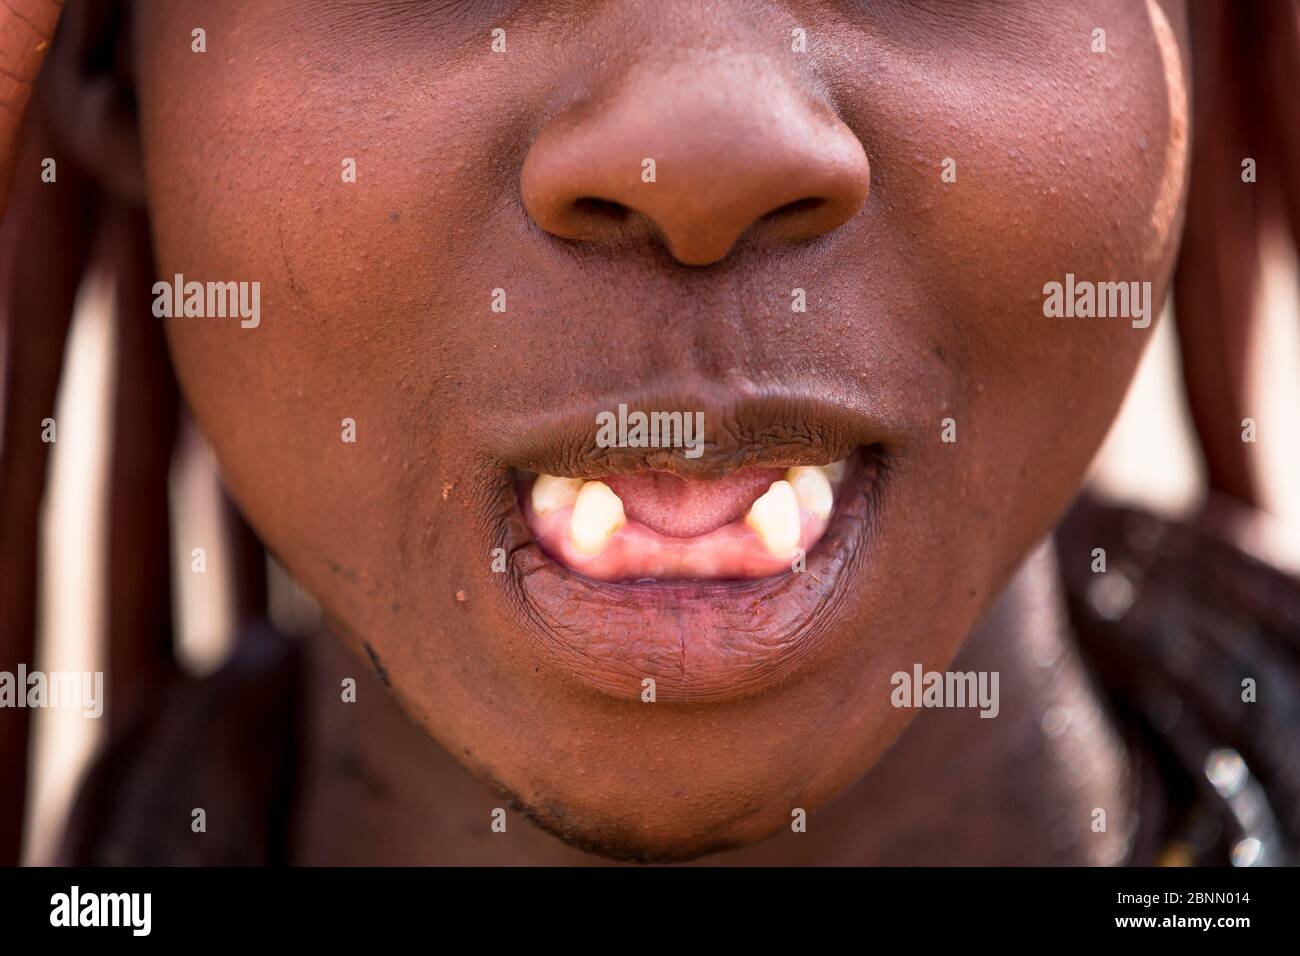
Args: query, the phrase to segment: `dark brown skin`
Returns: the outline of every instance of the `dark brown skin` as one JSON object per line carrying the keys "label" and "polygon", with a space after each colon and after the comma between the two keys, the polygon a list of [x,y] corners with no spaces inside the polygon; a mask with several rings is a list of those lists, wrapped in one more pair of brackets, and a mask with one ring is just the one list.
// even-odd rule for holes
{"label": "dark brown skin", "polygon": [[[1107,726],[1069,642],[1051,552],[1046,548],[1030,562],[952,664],[959,669],[999,670],[1003,713],[991,722],[965,710],[923,710],[881,762],[845,793],[810,816],[806,833],[783,828],[766,842],[704,857],[708,864],[749,865],[871,864],[876,865],[1110,865],[1124,859],[1128,836],[1137,822],[1134,784],[1119,743]],[[304,864],[598,865],[602,859],[572,848],[509,814],[506,833],[493,833],[487,825],[495,808],[509,806],[492,788],[475,779],[403,715],[376,679],[361,672],[358,704],[341,708],[336,690],[343,676],[359,674],[353,658],[332,642],[321,641],[311,667],[313,727],[305,760],[306,796],[297,809],[292,843]],[[1041,729],[1049,707],[1068,713],[1067,731],[1053,738]],[[1090,827],[1096,806],[1107,809],[1109,830],[1099,834]]]}
{"label": "dark brown skin", "polygon": [[[402,711],[456,760],[573,844],[623,858],[680,859],[751,843],[789,826],[792,808],[820,809],[875,767],[916,713],[891,707],[889,676],[899,670],[945,668],[1076,491],[1151,333],[1118,319],[1045,319],[1042,286],[1065,277],[1152,282],[1156,304],[1169,284],[1183,200],[1188,130],[1184,18],[1180,3],[743,3],[526,3],[489,11],[377,0],[344,4],[229,3],[194,14],[184,2],[133,3],[132,71],[139,101],[140,176],[116,138],[117,182],[149,209],[159,275],[261,282],[262,324],[171,318],[166,329],[180,386],[251,526],[324,607],[339,637],[374,649]],[[698,467],[725,470],[766,454],[829,462],[860,444],[878,445],[886,479],[858,501],[826,589],[796,622],[786,593],[749,610],[768,656],[736,690],[723,678],[738,658],[728,646],[698,663],[622,654],[640,599],[586,591],[541,566],[515,516],[511,467],[599,474],[600,463],[567,423],[644,394],[705,410],[716,452]],[[990,753],[982,780],[994,780],[1055,689],[1016,674],[1015,610],[967,649],[1008,673],[1002,721],[928,717],[848,799],[867,825],[936,781],[961,778],[943,761],[976,741]],[[396,710],[357,723],[355,745],[378,767],[408,767],[414,814],[390,814],[389,844],[413,848],[488,791],[435,799],[464,774],[420,738],[393,745]],[[1077,796],[1079,833],[1098,798],[1122,803],[1126,785],[1102,734],[1083,762],[1101,761],[1100,795]],[[310,833],[356,803],[325,776],[312,777]],[[660,158],[659,178],[647,195],[621,175],[646,155]],[[706,623],[735,626],[735,603],[714,618],[682,616],[683,649]],[[1068,780],[1049,759],[1034,764],[1033,785],[1050,795]],[[974,809],[952,804],[916,802],[911,822]],[[861,856],[893,859],[883,825]],[[511,573],[492,574],[490,550],[512,551]],[[809,313],[789,313],[791,288],[808,289]],[[1045,601],[1044,584],[1028,576],[1013,591]],[[789,53],[791,28],[807,30],[809,53]],[[570,656],[603,647],[576,680]],[[488,32],[506,28],[507,53],[490,54]],[[190,52],[192,27],[207,29],[208,53]],[[1106,27],[1108,54],[1088,50],[1095,26]],[[357,420],[358,443],[340,442],[341,419]],[[645,676],[658,680],[659,702],[640,702]],[[489,311],[492,289],[507,289],[509,311]],[[340,181],[342,158],[357,159],[357,183]],[[957,443],[939,441],[943,418],[957,421]],[[940,180],[944,157],[957,159],[957,182]],[[647,625],[675,638],[666,611]],[[1109,850],[1093,847],[1074,858],[1106,860]]]}

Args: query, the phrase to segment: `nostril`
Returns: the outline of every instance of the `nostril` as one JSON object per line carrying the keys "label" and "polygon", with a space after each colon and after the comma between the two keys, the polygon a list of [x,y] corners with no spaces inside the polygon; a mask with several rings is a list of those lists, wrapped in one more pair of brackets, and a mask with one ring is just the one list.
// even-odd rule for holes
{"label": "nostril", "polygon": [[770,211],[762,216],[762,220],[772,220],[810,213],[818,210],[826,204],[826,199],[819,197],[807,197],[784,204]]}
{"label": "nostril", "polygon": [[545,232],[570,241],[606,244],[611,250],[659,246],[684,266],[711,265],[726,257],[751,227],[760,226],[748,240],[751,245],[794,243],[816,238],[848,222],[865,204],[870,177],[866,152],[856,133],[837,118],[835,112],[781,70],[754,70],[747,59],[686,59],[665,70],[636,67],[614,87],[598,90],[547,120],[528,149],[520,171],[519,194],[526,213]]}
{"label": "nostril", "polygon": [[630,216],[631,210],[626,206],[614,201],[592,197],[580,197],[572,202],[572,210],[577,215],[610,223],[622,223]]}

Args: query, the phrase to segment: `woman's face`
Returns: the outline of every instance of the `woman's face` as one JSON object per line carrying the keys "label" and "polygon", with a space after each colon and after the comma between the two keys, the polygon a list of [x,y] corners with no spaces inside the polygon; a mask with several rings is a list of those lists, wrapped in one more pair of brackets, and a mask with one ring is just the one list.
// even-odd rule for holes
{"label": "woman's face", "polygon": [[[178,316],[166,324],[183,390],[249,520],[345,635],[380,662],[402,707],[448,750],[542,824],[579,845],[640,858],[682,857],[753,841],[828,800],[874,764],[914,713],[890,705],[891,673],[944,667],[1030,547],[1049,530],[1078,487],[1151,331],[1126,318],[1045,317],[1047,282],[1152,282],[1152,308],[1162,300],[1177,236],[1188,128],[1180,8],[1123,0],[1081,3],[818,0],[607,2],[568,0],[401,0],[193,5],[160,0],[136,5],[135,54],[148,198],[162,276],[260,283],[260,323]],[[708,503],[757,476],[850,458],[850,468],[803,570],[747,579],[603,580],[542,535],[528,487],[536,472],[654,493],[657,480]],[[600,446],[596,416],[619,407],[704,413],[704,453]],[[206,53],[191,51],[194,28],[206,30]],[[636,538],[619,558],[637,564]]]}

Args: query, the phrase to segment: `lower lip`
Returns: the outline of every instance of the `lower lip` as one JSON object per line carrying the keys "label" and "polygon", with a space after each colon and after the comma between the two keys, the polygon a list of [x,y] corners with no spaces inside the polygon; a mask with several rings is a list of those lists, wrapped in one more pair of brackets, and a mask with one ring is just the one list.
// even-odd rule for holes
{"label": "lower lip", "polygon": [[853,457],[825,534],[806,557],[806,569],[745,581],[686,580],[648,583],[601,582],[564,567],[543,553],[518,506],[507,519],[506,551],[512,555],[509,586],[522,609],[521,623],[546,663],[570,680],[612,698],[642,700],[652,679],[657,701],[710,702],[759,693],[789,678],[839,631],[847,607],[836,595],[855,592],[852,582],[865,574],[871,514],[878,509],[882,490],[880,457],[873,450]]}

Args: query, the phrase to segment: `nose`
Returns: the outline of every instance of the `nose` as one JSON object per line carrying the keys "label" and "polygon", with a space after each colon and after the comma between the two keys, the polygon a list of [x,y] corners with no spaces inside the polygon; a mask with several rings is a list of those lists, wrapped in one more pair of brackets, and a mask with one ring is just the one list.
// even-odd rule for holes
{"label": "nose", "polygon": [[520,179],[525,208],[539,226],[553,235],[583,242],[624,241],[637,231],[657,233],[678,262],[703,266],[723,260],[746,232],[757,240],[800,241],[823,235],[848,221],[864,204],[869,188],[869,163],[861,142],[827,105],[809,94],[779,68],[763,60],[727,59],[715,64],[682,63],[666,69],[635,71],[602,95],[593,97],[553,117],[541,129],[526,155]]}

